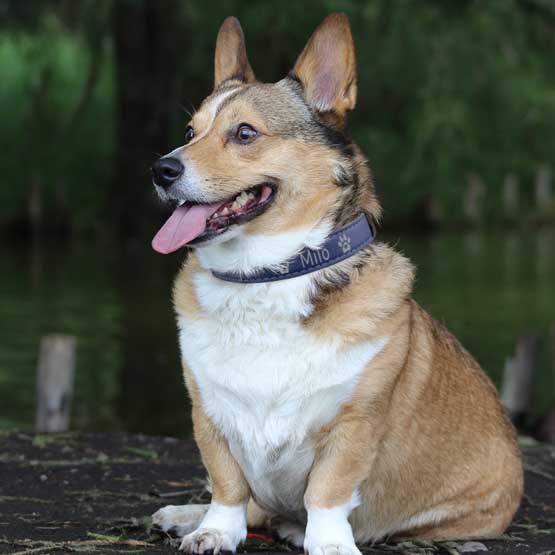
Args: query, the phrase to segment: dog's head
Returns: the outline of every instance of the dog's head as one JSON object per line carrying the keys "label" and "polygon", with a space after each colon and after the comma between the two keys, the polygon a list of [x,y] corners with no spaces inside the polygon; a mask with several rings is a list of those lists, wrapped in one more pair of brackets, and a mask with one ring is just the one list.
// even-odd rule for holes
{"label": "dog's head", "polygon": [[[346,112],[354,108],[357,94],[354,44],[347,18],[342,14],[332,14],[323,21],[305,47],[289,75],[275,84],[257,82],[247,57],[243,32],[237,19],[231,17],[225,20],[218,34],[215,55],[215,84],[213,93],[206,98],[185,129],[185,144],[158,160],[152,167],[154,183],[160,199],[178,204],[175,211],[153,240],[153,248],[162,253],[172,252],[186,245],[205,247],[218,245],[218,251],[248,252],[265,239],[276,257],[268,255],[264,262],[280,262],[280,257],[292,255],[301,245],[320,240],[336,226],[346,224],[359,210],[365,210],[375,220],[380,212],[364,158],[343,131]],[[251,263],[241,264],[244,270]]]}

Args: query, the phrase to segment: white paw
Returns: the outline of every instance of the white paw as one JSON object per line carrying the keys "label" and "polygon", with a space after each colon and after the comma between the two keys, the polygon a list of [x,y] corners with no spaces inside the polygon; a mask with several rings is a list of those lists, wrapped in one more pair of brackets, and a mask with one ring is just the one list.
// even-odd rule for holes
{"label": "white paw", "polygon": [[190,533],[198,528],[208,509],[209,505],[206,504],[202,505],[185,505],[179,506],[173,505],[169,505],[160,509],[152,515],[153,525],[158,527],[163,531],[175,537],[182,537]]}
{"label": "white paw", "polygon": [[223,531],[215,529],[200,528],[184,537],[179,549],[187,553],[202,554],[210,550],[215,555],[221,552],[235,552],[237,546],[241,539],[237,537],[233,537]]}
{"label": "white paw", "polygon": [[323,544],[305,545],[305,552],[309,555],[361,555],[361,553],[354,543],[349,544],[341,543],[328,543],[324,545]]}
{"label": "white paw", "polygon": [[224,551],[235,552],[238,544],[245,540],[247,534],[246,511],[246,505],[225,506],[213,501],[212,502],[198,529],[184,537],[179,549],[188,553],[202,554],[208,551],[212,551],[214,555]]}
{"label": "white paw", "polygon": [[348,517],[352,509],[358,502],[358,496],[356,492],[349,503],[330,508],[321,508],[307,507],[307,525],[304,544],[304,551],[310,555],[362,555],[355,543],[352,530]]}
{"label": "white paw", "polygon": [[302,548],[304,544],[305,534],[304,527],[299,524],[287,521],[285,521],[276,525],[275,529],[280,539],[284,540],[292,544],[297,547]]}

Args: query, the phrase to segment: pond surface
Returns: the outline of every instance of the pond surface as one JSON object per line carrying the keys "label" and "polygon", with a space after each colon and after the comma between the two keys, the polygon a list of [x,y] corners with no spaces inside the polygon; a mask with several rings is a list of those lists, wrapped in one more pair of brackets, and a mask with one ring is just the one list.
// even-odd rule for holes
{"label": "pond surface", "polygon": [[[83,243],[64,245],[0,246],[2,269],[0,273],[0,428],[33,428],[37,355],[41,335],[52,333],[67,333],[78,336],[76,383],[72,420],[72,428],[87,430],[120,430],[187,437],[191,432],[189,410],[180,370],[176,332],[170,299],[171,284],[180,262],[179,254],[165,257],[152,253],[146,240],[145,245],[137,244],[124,255],[117,255],[105,246]],[[547,343],[547,328],[555,319],[555,229],[534,231],[475,232],[463,234],[413,235],[408,232],[384,237],[411,258],[418,268],[415,297],[438,320],[444,323],[474,355],[498,385],[505,360],[513,351],[516,336],[529,331],[541,333],[543,339],[534,392],[534,413],[540,414],[555,396],[553,357]]]}

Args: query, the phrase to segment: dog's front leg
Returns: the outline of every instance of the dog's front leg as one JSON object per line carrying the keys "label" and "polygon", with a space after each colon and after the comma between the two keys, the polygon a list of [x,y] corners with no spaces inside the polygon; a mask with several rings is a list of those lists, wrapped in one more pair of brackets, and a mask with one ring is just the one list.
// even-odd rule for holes
{"label": "dog's front leg", "polygon": [[304,543],[305,552],[309,555],[360,555],[348,517],[353,509],[359,504],[359,486],[368,477],[375,455],[376,441],[370,439],[372,435],[368,420],[346,418],[337,423],[328,433],[322,435],[323,439],[317,450],[315,462],[311,471],[304,497],[304,502],[307,513],[307,524]]}
{"label": "dog's front leg", "polygon": [[187,552],[200,554],[210,551],[216,554],[222,551],[236,551],[237,545],[245,540],[247,532],[247,505],[250,495],[250,489],[241,469],[231,454],[226,440],[205,413],[200,403],[193,407],[193,422],[195,438],[211,481],[212,491],[212,499],[209,508],[197,529],[183,538],[180,549]]}

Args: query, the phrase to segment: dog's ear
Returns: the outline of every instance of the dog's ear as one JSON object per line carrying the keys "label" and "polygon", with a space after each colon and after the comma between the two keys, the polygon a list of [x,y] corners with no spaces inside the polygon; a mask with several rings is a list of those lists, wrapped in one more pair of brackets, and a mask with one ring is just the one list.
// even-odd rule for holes
{"label": "dog's ear", "polygon": [[320,25],[313,34],[298,59],[291,73],[292,77],[298,79],[303,87],[306,100],[315,109],[320,112],[333,112],[342,119],[347,111],[355,108],[357,92],[356,75],[356,59],[354,43],[349,23],[345,13],[332,13]]}
{"label": "dog's ear", "polygon": [[247,58],[244,34],[237,18],[231,16],[226,18],[221,26],[217,37],[215,53],[215,79],[214,88],[218,88],[222,82],[231,79],[235,79],[246,82],[251,82],[255,81],[254,73]]}

